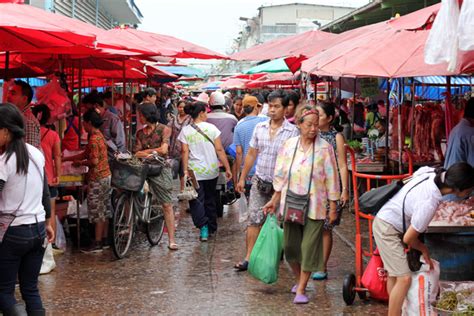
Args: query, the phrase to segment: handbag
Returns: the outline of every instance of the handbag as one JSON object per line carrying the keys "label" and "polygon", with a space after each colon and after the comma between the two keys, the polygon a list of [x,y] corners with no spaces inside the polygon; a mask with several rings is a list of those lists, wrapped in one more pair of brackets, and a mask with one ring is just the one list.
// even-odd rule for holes
{"label": "handbag", "polygon": [[257,177],[257,188],[260,193],[267,195],[269,195],[273,194],[274,191],[272,182],[265,181]]}
{"label": "handbag", "polygon": [[178,194],[178,198],[182,200],[188,200],[188,201],[196,199],[198,197],[198,193],[194,187],[192,183],[190,178],[187,178],[185,184],[185,186],[183,192]]}
{"label": "handbag", "polygon": [[367,214],[376,215],[379,210],[397,193],[399,192],[404,185],[404,181],[394,181],[389,184],[375,188],[371,190],[366,192],[359,197],[359,208],[362,213]]}
{"label": "handbag", "polygon": [[111,170],[111,184],[115,187],[123,190],[136,192],[141,190],[143,186],[146,179],[149,165],[143,163],[139,160],[134,157],[131,159],[113,159],[110,164]]}
{"label": "handbag", "polygon": [[[410,247],[404,244],[407,260],[409,268],[412,272],[416,272],[420,270],[422,264],[420,260],[422,253],[418,250]],[[430,177],[427,177],[417,183],[412,187],[409,189],[405,196],[403,200],[402,207],[402,213],[403,231],[402,240],[406,232],[405,209],[405,201],[407,196],[410,192],[413,189],[420,184],[428,179]]]}
{"label": "handbag", "polygon": [[310,201],[310,195],[312,183],[312,179],[314,164],[315,149],[314,141],[313,144],[312,159],[310,177],[308,190],[307,194],[298,194],[290,190],[291,172],[294,160],[299,144],[299,140],[298,138],[293,156],[289,169],[288,176],[288,184],[285,202],[284,213],[284,222],[288,223],[301,225],[303,226],[305,225]]}

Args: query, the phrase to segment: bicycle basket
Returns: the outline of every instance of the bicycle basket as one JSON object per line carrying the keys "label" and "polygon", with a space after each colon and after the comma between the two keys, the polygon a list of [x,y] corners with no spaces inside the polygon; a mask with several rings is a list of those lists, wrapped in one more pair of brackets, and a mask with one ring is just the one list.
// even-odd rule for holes
{"label": "bicycle basket", "polygon": [[111,174],[112,172],[111,182],[112,186],[121,189],[129,191],[140,191],[142,188],[146,179],[148,166],[141,163],[139,160],[133,159],[122,160],[118,159],[111,160]]}
{"label": "bicycle basket", "polygon": [[147,176],[153,177],[161,175],[163,167],[163,164],[157,163],[149,163],[145,162],[145,164],[147,167]]}

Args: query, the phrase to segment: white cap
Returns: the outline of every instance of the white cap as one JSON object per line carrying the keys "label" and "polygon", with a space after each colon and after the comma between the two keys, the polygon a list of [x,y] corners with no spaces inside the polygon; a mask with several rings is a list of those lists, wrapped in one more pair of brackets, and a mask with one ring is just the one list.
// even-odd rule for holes
{"label": "white cap", "polygon": [[224,106],[225,104],[225,98],[223,94],[221,92],[217,91],[211,94],[209,101],[209,105],[212,106]]}

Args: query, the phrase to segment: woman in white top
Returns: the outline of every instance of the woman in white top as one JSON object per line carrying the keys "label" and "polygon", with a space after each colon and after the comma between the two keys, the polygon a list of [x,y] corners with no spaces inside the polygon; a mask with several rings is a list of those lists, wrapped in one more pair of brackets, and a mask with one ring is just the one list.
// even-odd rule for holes
{"label": "woman in white top", "polygon": [[25,134],[23,116],[13,104],[0,104],[0,167],[0,272],[0,309],[3,315],[23,315],[24,313],[15,298],[15,284],[18,278],[19,282],[21,295],[26,304],[27,314],[45,315],[37,285],[38,279],[46,244],[53,241],[54,233],[49,220],[50,214],[49,193],[44,173],[45,161],[42,152],[30,145],[24,143]]}
{"label": "woman in white top", "polygon": [[[474,168],[465,162],[452,165],[446,172],[444,169],[422,168],[415,173],[413,178],[392,198],[386,203],[378,213],[373,223],[373,234],[383,262],[389,276],[387,284],[389,295],[389,310],[388,315],[401,315],[402,305],[410,287],[411,279],[411,274],[403,244],[420,251],[426,263],[432,265],[428,249],[418,238],[419,234],[425,232],[434,215],[443,195],[454,194],[461,198],[469,196],[474,188]],[[404,207],[406,231],[404,234],[402,214]]]}
{"label": "woman in white top", "polygon": [[188,169],[192,170],[199,184],[198,194],[198,198],[189,202],[194,225],[200,229],[200,241],[207,241],[208,237],[217,230],[216,189],[217,180],[219,172],[219,160],[225,168],[227,181],[233,176],[220,138],[220,132],[215,125],[206,122],[207,118],[206,104],[202,102],[194,102],[186,105],[184,110],[186,114],[190,115],[193,120],[191,124],[184,127],[181,131],[178,139],[182,144],[182,158],[185,177],[188,177]]}

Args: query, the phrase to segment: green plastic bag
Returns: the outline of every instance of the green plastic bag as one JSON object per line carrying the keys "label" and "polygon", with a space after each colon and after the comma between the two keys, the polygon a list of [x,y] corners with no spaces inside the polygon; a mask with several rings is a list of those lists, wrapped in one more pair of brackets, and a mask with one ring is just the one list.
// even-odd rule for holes
{"label": "green plastic bag", "polygon": [[276,282],[278,278],[279,266],[283,248],[283,231],[279,226],[275,215],[268,215],[260,232],[254,247],[250,256],[248,270],[251,275],[267,284],[271,284]]}

